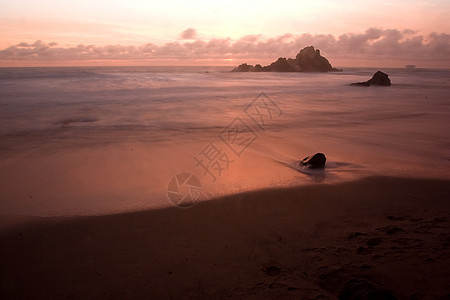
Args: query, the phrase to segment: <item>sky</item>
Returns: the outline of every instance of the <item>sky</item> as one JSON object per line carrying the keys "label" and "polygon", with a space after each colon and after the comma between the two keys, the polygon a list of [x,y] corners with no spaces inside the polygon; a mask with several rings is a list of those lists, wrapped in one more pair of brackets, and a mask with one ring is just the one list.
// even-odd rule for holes
{"label": "sky", "polygon": [[428,1],[409,0],[387,1],[343,0],[339,1],[321,0],[296,1],[238,0],[210,1],[202,0],[166,0],[162,1],[128,0],[65,1],[47,0],[0,0],[0,66],[120,65],[235,65],[243,62],[267,64],[279,57],[293,57],[305,46],[314,45],[335,66],[365,66],[402,67],[408,63],[423,67],[439,67],[450,68],[450,0]]}

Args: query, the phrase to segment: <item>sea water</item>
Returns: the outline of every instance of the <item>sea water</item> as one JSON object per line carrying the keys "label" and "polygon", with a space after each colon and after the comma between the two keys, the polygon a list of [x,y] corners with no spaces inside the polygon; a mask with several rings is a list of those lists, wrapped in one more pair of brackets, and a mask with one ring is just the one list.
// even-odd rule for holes
{"label": "sea water", "polygon": [[[392,87],[368,87],[348,86],[351,82],[367,81],[377,69],[345,68],[343,72],[319,73],[233,73],[229,67],[82,67],[76,68],[0,68],[0,215],[35,215],[40,216],[106,214],[178,205],[171,192],[178,183],[180,195],[190,191],[182,189],[180,180],[195,178],[191,185],[198,186],[196,201],[250,190],[306,184],[339,182],[374,175],[450,178],[450,71],[423,69],[382,69],[391,77]],[[327,158],[326,170],[316,171],[298,167],[299,160],[317,152],[323,152]]]}

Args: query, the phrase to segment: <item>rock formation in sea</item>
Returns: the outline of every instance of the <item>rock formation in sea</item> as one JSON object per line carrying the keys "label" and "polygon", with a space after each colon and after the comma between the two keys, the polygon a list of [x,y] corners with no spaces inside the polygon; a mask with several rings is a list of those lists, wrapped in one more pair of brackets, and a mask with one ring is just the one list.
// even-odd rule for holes
{"label": "rock formation in sea", "polygon": [[369,86],[373,85],[384,86],[391,86],[391,82],[387,74],[383,72],[379,71],[377,71],[372,77],[372,78],[365,82],[362,82],[352,83],[349,85],[362,86]]}
{"label": "rock formation in sea", "polygon": [[287,59],[283,57],[278,58],[278,60],[274,62],[269,65],[263,67],[258,64],[254,66],[244,63],[240,65],[232,70],[234,72],[319,72],[342,71],[332,67],[329,61],[324,57],[320,54],[320,50],[314,48],[314,46],[309,46],[304,48],[297,54],[295,58],[289,58]]}

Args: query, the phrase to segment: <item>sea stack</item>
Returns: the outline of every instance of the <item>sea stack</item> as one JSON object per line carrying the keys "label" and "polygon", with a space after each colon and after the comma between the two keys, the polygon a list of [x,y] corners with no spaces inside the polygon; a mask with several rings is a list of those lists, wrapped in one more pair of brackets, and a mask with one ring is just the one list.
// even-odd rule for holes
{"label": "sea stack", "polygon": [[377,71],[372,77],[371,79],[365,82],[362,82],[352,83],[349,85],[360,86],[369,86],[373,85],[384,86],[391,86],[391,82],[387,74],[383,72],[379,71]]}
{"label": "sea stack", "polygon": [[233,69],[232,72],[320,72],[343,71],[332,67],[328,60],[320,54],[320,50],[313,47],[315,46],[309,46],[300,50],[300,51],[295,58],[287,58],[281,57],[276,61],[264,67],[258,64],[254,66],[244,63]]}

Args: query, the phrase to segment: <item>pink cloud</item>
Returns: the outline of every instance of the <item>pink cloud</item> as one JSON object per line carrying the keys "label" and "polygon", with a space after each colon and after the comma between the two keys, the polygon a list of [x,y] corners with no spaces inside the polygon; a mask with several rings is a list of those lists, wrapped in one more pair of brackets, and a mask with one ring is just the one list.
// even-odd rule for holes
{"label": "pink cloud", "polygon": [[180,37],[183,39],[195,39],[197,37],[197,33],[195,29],[193,28],[189,28],[185,30],[180,34]]}
{"label": "pink cloud", "polygon": [[380,60],[418,62],[424,64],[439,61],[443,61],[439,66],[450,67],[450,35],[445,33],[432,33],[425,37],[410,30],[405,30],[370,28],[363,33],[348,33],[340,36],[303,34],[299,35],[287,34],[266,39],[259,35],[245,36],[237,40],[227,39],[196,40],[183,42],[176,41],[160,45],[149,43],[138,46],[120,45],[113,45],[101,46],[80,44],[76,46],[66,47],[60,46],[56,43],[45,43],[39,40],[33,43],[27,43],[23,42],[0,50],[0,61],[57,61],[118,60],[185,59],[212,59],[223,60],[231,57],[238,63],[253,60],[261,59],[263,64],[268,60],[272,61],[279,57],[293,57],[305,46],[312,45],[321,50],[324,56],[330,59],[332,65],[335,60]]}

